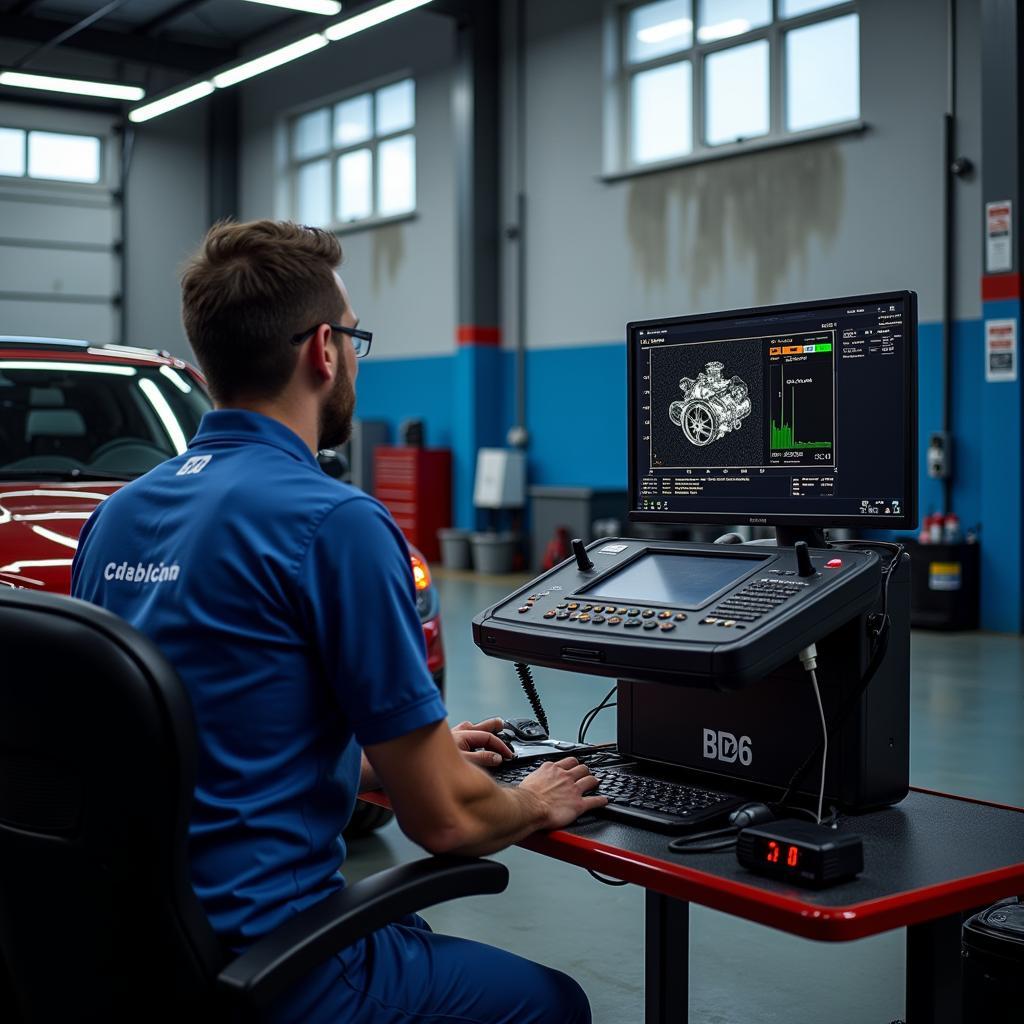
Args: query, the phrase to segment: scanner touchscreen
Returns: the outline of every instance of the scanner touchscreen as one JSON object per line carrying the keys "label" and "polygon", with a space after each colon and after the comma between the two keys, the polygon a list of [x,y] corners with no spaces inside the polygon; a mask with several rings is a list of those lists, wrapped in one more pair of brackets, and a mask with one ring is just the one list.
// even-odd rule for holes
{"label": "scanner touchscreen", "polygon": [[733,556],[705,556],[672,552],[649,552],[631,562],[622,569],[602,578],[594,586],[581,591],[589,598],[619,603],[647,603],[687,608],[698,607],[754,569],[760,561]]}

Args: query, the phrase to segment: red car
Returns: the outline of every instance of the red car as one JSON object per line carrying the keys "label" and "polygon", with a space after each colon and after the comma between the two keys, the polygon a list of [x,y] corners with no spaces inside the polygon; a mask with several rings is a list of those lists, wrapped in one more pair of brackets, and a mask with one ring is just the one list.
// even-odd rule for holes
{"label": "red car", "polygon": [[[202,375],[193,366],[164,352],[116,345],[95,346],[79,341],[0,336],[0,585],[65,593],[70,591],[70,569],[80,530],[94,508],[120,486],[184,449],[211,405]],[[410,545],[410,556],[430,670],[443,691],[444,662],[438,599],[425,558]]]}

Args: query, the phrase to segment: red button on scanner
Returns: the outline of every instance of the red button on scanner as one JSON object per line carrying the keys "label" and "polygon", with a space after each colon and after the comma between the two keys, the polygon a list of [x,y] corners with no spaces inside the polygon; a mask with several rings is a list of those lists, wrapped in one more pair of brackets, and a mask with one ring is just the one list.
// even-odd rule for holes
{"label": "red button on scanner", "polygon": [[842,560],[838,558],[834,558],[825,563],[825,568],[836,569],[841,568],[843,564]]}

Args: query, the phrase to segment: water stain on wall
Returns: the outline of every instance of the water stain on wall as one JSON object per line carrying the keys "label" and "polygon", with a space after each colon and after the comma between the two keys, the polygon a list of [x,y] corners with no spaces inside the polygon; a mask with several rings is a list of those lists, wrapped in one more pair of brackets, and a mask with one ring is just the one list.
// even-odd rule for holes
{"label": "water stain on wall", "polygon": [[[405,254],[404,234],[402,224],[392,224],[379,227],[372,232],[372,288],[375,294],[379,294],[384,284],[393,285]],[[382,280],[386,274],[387,281]]]}
{"label": "water stain on wall", "polygon": [[837,142],[799,145],[637,177],[630,181],[627,209],[627,230],[636,264],[648,286],[663,285],[678,275],[688,287],[695,306],[703,289],[728,274],[727,255],[755,261],[756,302],[769,303],[777,298],[779,282],[787,276],[795,260],[806,269],[812,237],[830,244],[837,236],[844,189],[844,161]]}

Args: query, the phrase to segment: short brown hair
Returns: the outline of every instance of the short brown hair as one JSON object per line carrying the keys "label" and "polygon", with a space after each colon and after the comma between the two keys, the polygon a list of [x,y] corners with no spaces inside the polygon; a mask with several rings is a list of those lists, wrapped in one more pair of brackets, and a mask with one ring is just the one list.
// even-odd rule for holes
{"label": "short brown hair", "polygon": [[330,231],[285,222],[262,220],[243,223],[223,221],[214,225],[182,272],[182,303],[184,328],[215,399],[222,402],[242,398],[274,398],[292,377],[298,356],[290,338],[318,323],[337,322],[344,306],[333,271],[343,258],[339,241]]}

